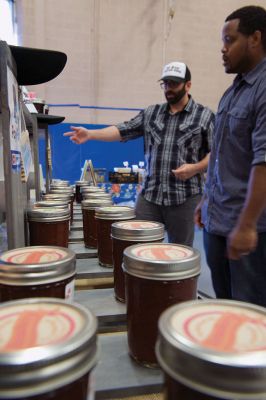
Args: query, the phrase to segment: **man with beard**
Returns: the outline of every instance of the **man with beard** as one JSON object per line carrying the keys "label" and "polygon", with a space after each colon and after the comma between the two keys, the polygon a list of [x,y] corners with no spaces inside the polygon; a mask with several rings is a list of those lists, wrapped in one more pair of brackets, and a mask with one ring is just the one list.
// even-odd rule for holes
{"label": "man with beard", "polygon": [[266,10],[256,6],[248,6],[236,10],[226,18],[222,33],[223,46],[221,50],[225,72],[229,74],[238,74],[221,99],[215,122],[215,132],[207,178],[205,193],[195,213],[195,222],[204,228],[204,242],[208,265],[211,270],[213,284],[217,297],[251,302],[266,307]]}
{"label": "man with beard", "polygon": [[137,219],[156,221],[164,223],[168,236],[168,242],[192,246],[194,237],[194,227],[193,214],[202,192],[202,185],[203,173],[207,168],[212,138],[214,115],[211,110],[195,102],[189,94],[191,86],[191,74],[189,69],[183,62],[172,62],[164,66],[160,81],[161,86],[164,91],[167,102],[162,104],[153,105],[142,111],[131,120],[117,125],[97,130],[88,130],[83,127],[71,127],[72,131],[64,133],[75,143],[79,144],[89,140],[116,141],[127,141],[143,136],[144,140],[144,149],[146,165],[146,174],[142,191],[139,195],[136,204],[136,215]]}

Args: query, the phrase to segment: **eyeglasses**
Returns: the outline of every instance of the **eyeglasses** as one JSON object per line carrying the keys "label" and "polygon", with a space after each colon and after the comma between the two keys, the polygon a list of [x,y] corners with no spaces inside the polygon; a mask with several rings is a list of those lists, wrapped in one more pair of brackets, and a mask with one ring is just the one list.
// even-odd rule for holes
{"label": "eyeglasses", "polygon": [[164,81],[160,83],[160,85],[161,89],[165,90],[167,87],[171,89],[173,89],[177,88],[180,84],[181,82],[170,81],[170,80],[168,81]]}

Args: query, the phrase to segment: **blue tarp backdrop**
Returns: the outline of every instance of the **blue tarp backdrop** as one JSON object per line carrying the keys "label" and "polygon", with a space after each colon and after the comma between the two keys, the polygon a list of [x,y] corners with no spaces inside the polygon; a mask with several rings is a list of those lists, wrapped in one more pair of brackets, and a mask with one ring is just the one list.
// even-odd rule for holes
{"label": "blue tarp backdrop", "polygon": [[[51,142],[52,159],[53,171],[52,175],[54,179],[60,179],[69,180],[71,184],[80,179],[81,169],[86,159],[91,159],[95,168],[106,168],[107,172],[112,171],[114,167],[123,167],[123,161],[128,161],[129,165],[136,164],[140,161],[144,161],[143,144],[143,139],[141,138],[124,143],[116,142],[89,141],[81,145],[77,145],[71,142],[68,137],[64,137],[62,133],[69,131],[72,124],[78,126],[78,124],[61,123],[61,124],[49,126],[49,131]],[[42,165],[44,175],[45,173],[45,142],[44,137],[40,135],[39,144],[39,154],[40,162]],[[97,125],[81,124],[88,129],[100,129],[108,125]]]}

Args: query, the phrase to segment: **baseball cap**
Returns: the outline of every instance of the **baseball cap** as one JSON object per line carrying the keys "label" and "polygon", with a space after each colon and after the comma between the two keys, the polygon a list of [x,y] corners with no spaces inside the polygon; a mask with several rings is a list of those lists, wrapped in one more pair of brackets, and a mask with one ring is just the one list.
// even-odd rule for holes
{"label": "baseball cap", "polygon": [[160,79],[161,80],[171,80],[177,82],[186,82],[190,80],[191,80],[191,74],[189,68],[182,62],[172,62],[168,64],[166,64],[163,68],[162,75]]}

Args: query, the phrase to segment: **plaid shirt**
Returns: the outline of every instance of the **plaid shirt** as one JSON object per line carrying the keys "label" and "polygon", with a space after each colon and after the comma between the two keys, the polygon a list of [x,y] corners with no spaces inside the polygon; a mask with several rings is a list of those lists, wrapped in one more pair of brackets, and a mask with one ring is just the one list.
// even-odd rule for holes
{"label": "plaid shirt", "polygon": [[169,206],[183,204],[189,197],[202,193],[202,175],[198,174],[185,181],[180,180],[170,171],[186,163],[190,164],[199,162],[210,152],[214,122],[214,113],[209,109],[197,103],[190,97],[189,101],[186,106],[181,112],[174,114],[170,114],[168,104],[153,105],[142,111],[135,117],[129,121],[116,125],[119,131],[123,141],[144,137],[144,149],[146,165],[146,175],[142,193],[145,199],[155,204]]}

